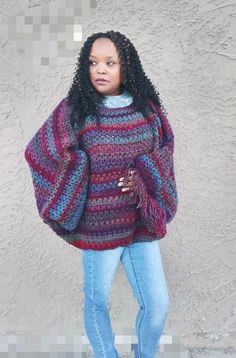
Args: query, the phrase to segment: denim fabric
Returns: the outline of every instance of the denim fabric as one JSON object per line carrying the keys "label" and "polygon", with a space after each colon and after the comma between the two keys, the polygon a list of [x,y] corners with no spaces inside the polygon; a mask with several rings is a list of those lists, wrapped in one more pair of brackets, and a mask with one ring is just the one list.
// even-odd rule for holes
{"label": "denim fabric", "polygon": [[[124,247],[120,247],[103,251],[90,249],[83,250],[82,257],[84,276],[84,322],[86,333],[95,355],[95,358],[115,358],[119,357],[118,353],[115,347],[115,336],[112,332],[112,328],[108,310],[109,296],[113,278],[118,267],[120,260],[123,266],[134,295],[139,305],[139,310],[136,317],[135,328],[138,342],[135,346],[134,354],[136,358],[154,358],[159,350],[159,341],[164,329],[166,319],[169,307],[169,300],[168,289],[163,268],[158,239],[157,241],[134,243]],[[128,310],[128,306],[123,308]]]}

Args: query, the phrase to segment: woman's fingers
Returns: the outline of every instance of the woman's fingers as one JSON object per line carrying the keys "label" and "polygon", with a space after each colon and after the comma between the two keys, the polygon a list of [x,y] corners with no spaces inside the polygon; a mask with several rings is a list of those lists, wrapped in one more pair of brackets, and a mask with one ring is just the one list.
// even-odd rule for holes
{"label": "woman's fingers", "polygon": [[129,191],[132,186],[133,188],[134,183],[133,179],[135,171],[133,170],[131,170],[129,175],[129,179],[132,179],[128,181],[128,184],[127,182],[125,186],[124,181],[124,177],[119,178],[119,181],[118,186],[123,186],[125,187],[120,190],[125,191]]}
{"label": "woman's fingers", "polygon": [[[121,181],[117,184],[120,185],[118,186],[125,185],[123,180],[119,180]],[[128,181],[126,185],[128,185],[132,184],[133,180],[129,180],[131,181]]]}
{"label": "woman's fingers", "polygon": [[125,185],[124,182],[122,179],[123,178],[121,178],[118,184],[118,186],[129,186],[133,184],[133,180],[128,181]]}
{"label": "woman's fingers", "polygon": [[[133,170],[131,171],[130,172],[129,177],[132,178],[133,178],[135,171]],[[123,181],[124,179],[124,177],[122,177],[118,180]]]}

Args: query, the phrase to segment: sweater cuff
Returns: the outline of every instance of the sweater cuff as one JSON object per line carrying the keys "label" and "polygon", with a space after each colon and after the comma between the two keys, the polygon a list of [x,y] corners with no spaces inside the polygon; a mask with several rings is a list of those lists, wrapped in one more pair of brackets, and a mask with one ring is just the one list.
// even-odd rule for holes
{"label": "sweater cuff", "polygon": [[134,162],[128,165],[128,166],[124,176],[124,182],[128,182],[128,177],[130,170],[134,170],[134,177],[133,186],[130,194],[132,198],[132,202],[136,204],[136,208],[139,209],[142,222],[147,226],[148,230],[154,233],[159,237],[164,237],[166,233],[166,213],[164,209],[160,204],[160,202],[153,197],[148,190],[146,183],[145,183],[141,174],[139,170],[134,166]]}

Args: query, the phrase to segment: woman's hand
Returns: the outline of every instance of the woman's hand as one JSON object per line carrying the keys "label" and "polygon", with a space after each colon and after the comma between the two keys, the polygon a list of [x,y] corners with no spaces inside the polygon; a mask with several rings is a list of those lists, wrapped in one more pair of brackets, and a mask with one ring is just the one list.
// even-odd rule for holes
{"label": "woman's hand", "polygon": [[119,178],[119,181],[118,186],[123,186],[123,188],[121,189],[123,192],[132,190],[133,189],[135,184],[134,180],[135,170],[130,169],[129,172],[128,180],[129,181],[125,182],[124,177]]}

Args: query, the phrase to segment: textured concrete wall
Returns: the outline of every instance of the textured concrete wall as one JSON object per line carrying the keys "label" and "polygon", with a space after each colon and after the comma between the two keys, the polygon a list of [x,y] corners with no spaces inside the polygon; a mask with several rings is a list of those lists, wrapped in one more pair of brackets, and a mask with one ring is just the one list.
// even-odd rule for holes
{"label": "textured concrete wall", "polygon": [[[183,343],[191,347],[234,347],[236,329],[235,324],[235,163],[236,31],[236,4],[231,0],[170,1],[139,0],[113,2],[106,0],[100,0],[93,4],[95,11],[82,17],[83,40],[93,32],[114,29],[126,34],[136,46],[146,73],[159,90],[175,134],[175,168],[179,199],[179,208],[175,220],[168,226],[168,234],[160,243],[164,266],[170,293],[170,310],[165,330],[165,334],[180,336]],[[83,329],[82,307],[83,299],[83,277],[80,251],[65,243],[52,232],[38,217],[29,170],[23,156],[24,147],[60,99],[64,97],[71,82],[76,61],[76,56],[57,58],[58,62],[54,67],[41,66],[35,67],[33,74],[27,70],[28,63],[36,56],[34,52],[30,55],[16,48],[16,44],[5,37],[1,42],[0,100],[1,122],[1,161],[3,169],[0,177],[1,193],[1,229],[0,250],[1,254],[0,331],[58,327]],[[132,327],[138,308],[121,265],[115,277],[111,293],[110,313],[114,329]],[[1,16],[3,20],[22,10],[26,15],[32,6],[39,9],[49,1],[35,2],[22,1],[1,1]],[[47,56],[39,40],[40,56]],[[78,51],[82,44],[77,42]]]}

